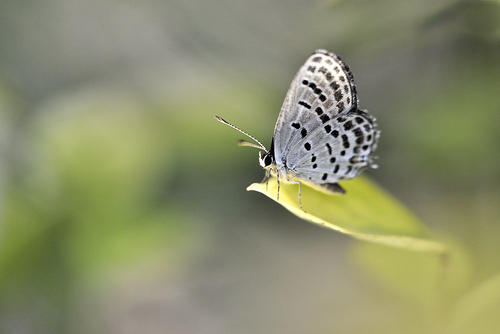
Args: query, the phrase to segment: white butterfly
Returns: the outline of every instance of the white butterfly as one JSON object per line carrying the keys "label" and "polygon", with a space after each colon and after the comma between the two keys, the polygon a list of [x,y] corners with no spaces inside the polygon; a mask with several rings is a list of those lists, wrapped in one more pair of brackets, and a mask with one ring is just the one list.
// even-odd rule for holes
{"label": "white butterfly", "polygon": [[356,177],[366,167],[376,168],[372,154],[376,147],[380,132],[376,128],[375,119],[364,110],[358,109],[358,99],[353,77],[347,65],[336,55],[325,50],[316,50],[300,69],[292,82],[284,101],[275,126],[270,151],[257,139],[218,116],[214,117],[219,121],[233,128],[254,140],[257,144],[240,140],[240,145],[255,147],[266,153],[259,152],[259,163],[266,171],[266,181],[271,173],[277,176],[278,184],[277,198],[279,199],[280,178],[289,183],[299,183],[299,204],[302,209],[300,185],[306,183],[330,192],[345,193],[343,188],[336,182]]}

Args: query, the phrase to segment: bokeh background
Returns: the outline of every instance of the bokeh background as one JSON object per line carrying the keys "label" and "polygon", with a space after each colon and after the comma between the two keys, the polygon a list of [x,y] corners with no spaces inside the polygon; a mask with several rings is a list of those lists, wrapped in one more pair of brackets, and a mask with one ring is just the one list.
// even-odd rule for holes
{"label": "bokeh background", "polygon": [[[346,1],[190,0],[64,0],[24,1],[1,0],[0,13],[0,333],[439,333],[447,328],[446,321],[462,298],[500,272],[500,149],[500,4],[497,0]],[[269,145],[274,125],[286,90],[297,69],[312,51],[322,47],[341,55],[353,70],[362,106],[377,117],[382,134],[378,152],[380,169],[366,173],[413,211],[439,236],[460,248],[466,259],[450,293],[447,281],[438,279],[424,269],[432,259],[400,250],[378,248],[302,221],[260,194],[244,191],[247,185],[263,178],[255,150],[235,146],[240,135],[212,120],[216,113],[241,126]],[[458,327],[462,332],[498,333],[499,295]]]}

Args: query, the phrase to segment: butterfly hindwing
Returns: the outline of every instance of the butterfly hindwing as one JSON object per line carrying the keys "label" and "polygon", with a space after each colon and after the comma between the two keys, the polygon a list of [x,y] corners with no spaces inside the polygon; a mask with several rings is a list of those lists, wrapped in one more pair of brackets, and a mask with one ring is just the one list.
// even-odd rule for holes
{"label": "butterfly hindwing", "polygon": [[353,178],[371,163],[371,154],[375,150],[379,133],[376,129],[374,120],[368,113],[358,110],[354,110],[345,114],[341,114],[315,129],[292,146],[287,157],[287,168],[294,172],[297,177],[306,181],[316,183],[331,183]]}

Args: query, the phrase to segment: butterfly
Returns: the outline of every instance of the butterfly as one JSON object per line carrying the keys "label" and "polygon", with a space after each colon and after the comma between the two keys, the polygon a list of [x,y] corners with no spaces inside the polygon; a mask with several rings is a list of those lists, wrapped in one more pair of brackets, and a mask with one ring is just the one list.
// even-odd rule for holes
{"label": "butterfly", "polygon": [[337,182],[356,177],[361,171],[368,167],[376,168],[373,153],[376,148],[380,133],[373,117],[366,111],[358,108],[359,102],[353,76],[348,66],[336,55],[325,50],[316,50],[306,61],[296,74],[284,99],[275,127],[269,151],[259,140],[218,116],[214,118],[251,138],[255,143],[240,140],[240,146],[251,146],[259,149],[259,163],[266,171],[266,185],[271,174],[275,175],[278,183],[277,197],[279,201],[280,177],[285,183],[299,183],[299,204],[302,209],[301,194],[301,184],[304,183],[326,192],[342,194],[346,192]]}

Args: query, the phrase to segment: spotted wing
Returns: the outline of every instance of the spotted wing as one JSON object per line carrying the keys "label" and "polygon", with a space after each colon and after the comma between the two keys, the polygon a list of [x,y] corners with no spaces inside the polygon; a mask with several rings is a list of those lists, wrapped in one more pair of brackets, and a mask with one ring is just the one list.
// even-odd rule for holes
{"label": "spotted wing", "polygon": [[352,178],[359,174],[363,169],[372,164],[372,154],[376,147],[379,134],[373,118],[366,111],[354,110],[347,113],[336,116],[321,126],[314,129],[306,136],[297,142],[290,150],[287,160],[287,167],[294,172],[299,179],[314,183],[333,183],[343,180]]}
{"label": "spotted wing", "polygon": [[274,152],[277,163],[286,161],[288,154],[293,146],[311,131],[324,125],[337,115],[346,113],[357,108],[358,101],[353,77],[347,65],[337,56],[324,50],[317,50],[311,55],[300,69],[292,82],[280,112],[274,131]]}

